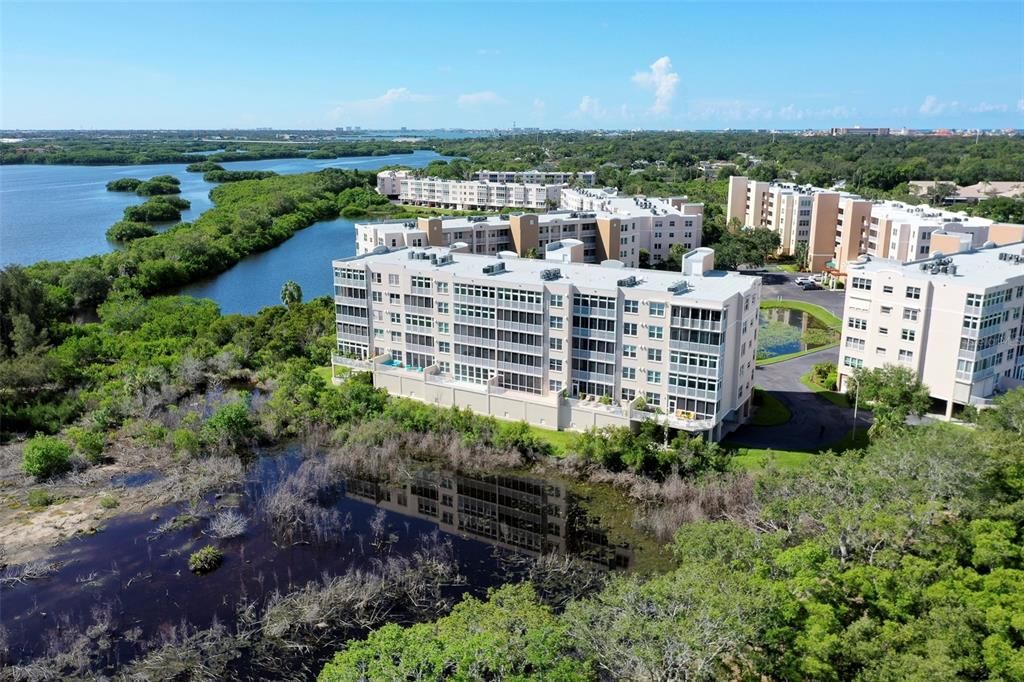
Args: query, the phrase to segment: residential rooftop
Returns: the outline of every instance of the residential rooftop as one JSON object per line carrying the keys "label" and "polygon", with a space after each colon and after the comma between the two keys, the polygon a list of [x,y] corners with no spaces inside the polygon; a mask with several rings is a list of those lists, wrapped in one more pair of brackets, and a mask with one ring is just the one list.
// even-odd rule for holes
{"label": "residential rooftop", "polygon": [[365,261],[395,266],[414,272],[449,272],[459,279],[484,280],[499,285],[537,285],[549,283],[571,284],[579,288],[600,289],[624,288],[639,292],[671,293],[681,298],[719,302],[747,291],[758,282],[758,278],[731,272],[712,270],[714,251],[707,248],[697,248],[683,257],[683,271],[673,272],[623,267],[619,261],[606,261],[601,264],[570,263],[547,260],[520,258],[512,254],[485,255],[456,252],[444,247],[387,249],[379,246],[377,252],[333,261],[334,268]]}
{"label": "residential rooftop", "polygon": [[855,276],[860,272],[895,272],[906,278],[927,281],[952,278],[958,285],[979,288],[997,287],[1014,277],[1024,276],[1024,242],[1017,242],[1001,246],[988,242],[978,249],[951,254],[933,253],[928,258],[902,263],[898,261],[862,256],[848,265],[850,276]]}

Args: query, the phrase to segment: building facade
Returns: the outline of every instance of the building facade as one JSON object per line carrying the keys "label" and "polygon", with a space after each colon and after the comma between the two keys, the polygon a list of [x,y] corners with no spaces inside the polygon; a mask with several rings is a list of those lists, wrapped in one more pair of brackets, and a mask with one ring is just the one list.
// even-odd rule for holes
{"label": "building facade", "polygon": [[933,251],[932,234],[954,235],[942,241],[944,248],[967,244],[971,249],[989,241],[1004,243],[1024,239],[1024,226],[999,225],[992,220],[923,205],[916,206],[892,201],[872,201],[851,193],[789,183],[754,181],[742,176],[731,176],[727,204],[727,221],[738,220],[745,226],[769,228],[777,232],[781,240],[780,253],[791,255],[798,252],[800,243],[806,245],[809,267],[812,272],[828,271],[840,277],[846,277],[848,264],[864,254],[876,257],[907,261],[925,257]]}
{"label": "building facade", "polygon": [[338,349],[333,364],[372,371],[375,383],[392,393],[444,406],[456,405],[503,419],[522,420],[548,428],[581,430],[592,426],[627,425],[655,417],[669,426],[717,440],[747,419],[750,414],[761,280],[732,273],[712,272],[714,255],[710,249],[696,249],[684,257],[682,273],[623,268],[619,262],[596,265],[460,253],[444,248],[387,250],[383,246],[373,253],[334,262]]}
{"label": "building facade", "polygon": [[[606,260],[618,260],[628,267],[644,266],[643,253],[647,253],[652,264],[668,258],[673,245],[678,244],[686,251],[701,247],[703,223],[703,204],[687,202],[685,198],[661,199],[619,196],[612,190],[563,190],[561,200],[564,209],[540,214],[529,213],[449,218],[424,218],[356,224],[357,254],[369,253],[379,246],[391,248],[436,246],[478,254],[495,254],[508,251],[524,257],[533,250],[541,256],[550,244],[574,238],[583,242],[583,262],[596,263]],[[607,193],[614,201],[596,201],[590,193]],[[602,206],[598,210],[579,206]]]}
{"label": "building facade", "polygon": [[597,183],[597,175],[595,171],[568,172],[531,170],[527,171],[492,171],[482,170],[473,174],[473,180],[495,183],[555,184],[593,186]]}
{"label": "building facade", "polygon": [[992,395],[1019,385],[1024,381],[1024,242],[1000,246],[990,243],[982,248],[949,255],[934,252],[927,258],[904,263],[863,256],[849,266],[839,364],[840,388],[845,390],[856,367],[876,368],[888,364],[901,364],[914,370],[936,400],[945,401],[946,415],[952,415],[955,406],[985,404]]}
{"label": "building facade", "polygon": [[393,170],[377,173],[377,192],[406,204],[458,210],[479,210],[509,208],[544,210],[558,206],[560,188],[564,185],[511,182],[492,182],[484,180],[455,180],[432,177],[416,177],[408,171]]}

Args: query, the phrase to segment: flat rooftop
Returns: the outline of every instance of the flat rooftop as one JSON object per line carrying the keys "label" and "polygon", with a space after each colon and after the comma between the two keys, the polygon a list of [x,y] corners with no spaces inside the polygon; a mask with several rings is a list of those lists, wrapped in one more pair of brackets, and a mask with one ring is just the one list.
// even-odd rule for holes
{"label": "flat rooftop", "polygon": [[993,224],[993,220],[969,215],[963,212],[952,211],[930,206],[926,204],[918,205],[912,205],[894,201],[887,200],[876,202],[872,207],[872,216],[912,222],[939,223],[958,223],[972,227],[983,227]]}
{"label": "flat rooftop", "polygon": [[[607,261],[603,264],[565,263],[556,261],[453,252],[446,248],[432,247],[428,248],[402,248],[380,253],[373,253],[332,261],[335,268],[362,262],[399,267],[412,272],[447,272],[459,278],[501,286],[512,286],[566,283],[583,288],[612,290],[618,287],[639,292],[673,293],[677,298],[720,302],[737,294],[743,294],[760,282],[758,278],[731,272],[712,270],[700,275],[613,266],[618,261]],[[483,268],[501,263],[506,270],[495,274],[485,274]],[[542,278],[542,271],[560,271],[559,279],[547,280]],[[711,249],[696,249],[687,256],[698,259],[708,254]],[[450,256],[451,262],[444,264],[434,263],[429,260],[430,254],[440,259]],[[635,278],[635,285],[619,285],[618,281]],[[424,255],[411,259],[410,254]],[[680,286],[684,281],[688,286]]]}
{"label": "flat rooftop", "polygon": [[[893,260],[869,258],[866,262],[857,261],[849,263],[848,272],[852,277],[859,272],[895,272],[906,278],[925,281],[952,281],[959,285],[980,288],[998,287],[1013,277],[1024,276],[1024,241],[1000,246],[990,246],[949,255],[933,254],[929,258],[903,263]],[[939,272],[932,274],[933,266],[939,267]],[[955,266],[955,273],[948,272],[950,266]],[[943,266],[947,267],[947,273],[940,272]]]}

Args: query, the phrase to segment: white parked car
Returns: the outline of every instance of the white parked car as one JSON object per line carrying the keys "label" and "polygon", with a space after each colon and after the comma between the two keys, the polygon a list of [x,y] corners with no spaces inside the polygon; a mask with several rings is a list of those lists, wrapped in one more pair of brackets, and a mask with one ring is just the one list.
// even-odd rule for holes
{"label": "white parked car", "polygon": [[813,281],[812,277],[799,277],[794,280],[796,284],[802,286]]}

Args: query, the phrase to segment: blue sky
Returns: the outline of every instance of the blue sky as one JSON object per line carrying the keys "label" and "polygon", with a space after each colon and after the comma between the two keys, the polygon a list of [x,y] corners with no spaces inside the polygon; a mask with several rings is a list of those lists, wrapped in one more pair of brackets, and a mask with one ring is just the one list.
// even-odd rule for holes
{"label": "blue sky", "polygon": [[1024,127],[1024,2],[756,2],[654,2],[298,3],[16,3],[0,0],[0,128],[15,128],[382,127],[509,127],[580,128],[798,128],[839,126],[944,127]]}

